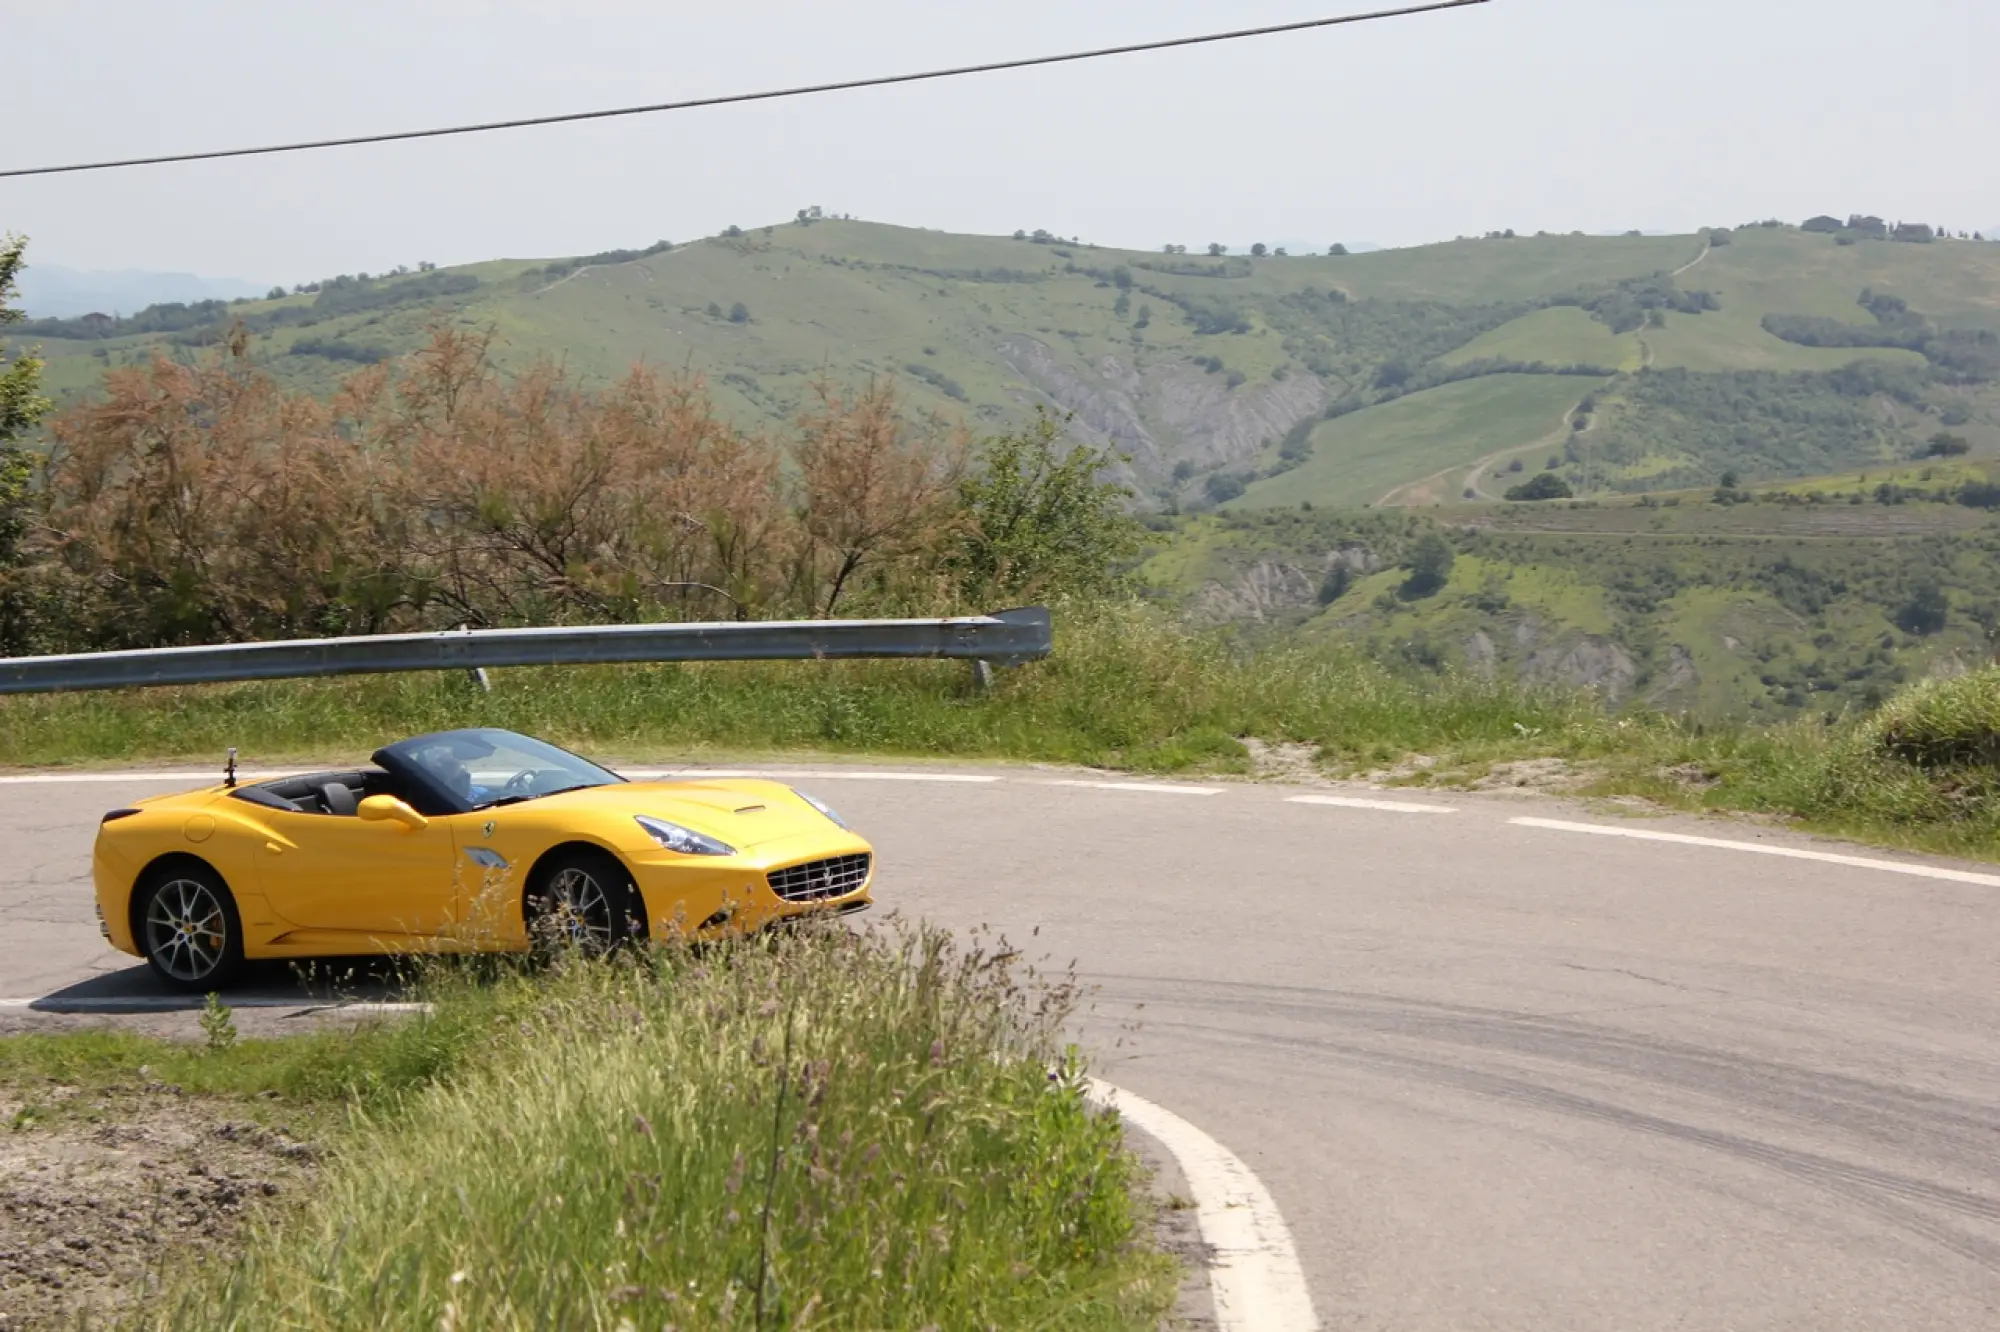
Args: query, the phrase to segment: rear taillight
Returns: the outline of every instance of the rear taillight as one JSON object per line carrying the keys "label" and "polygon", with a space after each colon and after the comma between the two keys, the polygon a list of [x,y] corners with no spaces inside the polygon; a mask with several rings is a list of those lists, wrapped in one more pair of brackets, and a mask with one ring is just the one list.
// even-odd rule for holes
{"label": "rear taillight", "polygon": [[136,808],[127,807],[110,810],[102,816],[101,824],[105,824],[140,813],[142,811]]}

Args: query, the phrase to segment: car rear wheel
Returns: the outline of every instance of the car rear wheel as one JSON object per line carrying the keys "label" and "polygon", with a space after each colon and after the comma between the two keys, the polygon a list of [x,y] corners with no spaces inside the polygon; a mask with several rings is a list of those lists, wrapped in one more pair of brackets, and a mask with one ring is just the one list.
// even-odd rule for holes
{"label": "car rear wheel", "polygon": [[137,917],[139,943],[152,970],[168,987],[195,994],[229,987],[241,972],[244,960],[240,919],[233,896],[221,876],[204,864],[179,864],[154,873],[142,888]]}
{"label": "car rear wheel", "polygon": [[526,903],[530,940],[538,951],[551,952],[567,948],[597,957],[646,936],[643,906],[628,870],[608,853],[579,850],[559,853],[542,866]]}

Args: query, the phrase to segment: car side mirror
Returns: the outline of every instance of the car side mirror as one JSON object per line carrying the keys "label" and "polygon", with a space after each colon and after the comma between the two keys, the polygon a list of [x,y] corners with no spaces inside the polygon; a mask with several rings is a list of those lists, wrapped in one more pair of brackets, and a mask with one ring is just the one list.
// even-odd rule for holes
{"label": "car side mirror", "polygon": [[359,804],[357,812],[359,818],[366,821],[395,822],[413,831],[425,828],[430,821],[401,799],[386,795],[376,795],[364,798]]}

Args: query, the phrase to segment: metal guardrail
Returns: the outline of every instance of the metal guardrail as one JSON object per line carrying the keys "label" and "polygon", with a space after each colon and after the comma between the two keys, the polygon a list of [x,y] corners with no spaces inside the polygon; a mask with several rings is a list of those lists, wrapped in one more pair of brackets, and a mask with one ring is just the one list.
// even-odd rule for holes
{"label": "metal guardrail", "polygon": [[0,695],[428,670],[464,670],[535,665],[742,660],[948,658],[1011,665],[1048,656],[1052,650],[1052,620],[1046,608],[1034,607],[975,617],[921,620],[682,623],[486,630],[284,641],[0,659]]}

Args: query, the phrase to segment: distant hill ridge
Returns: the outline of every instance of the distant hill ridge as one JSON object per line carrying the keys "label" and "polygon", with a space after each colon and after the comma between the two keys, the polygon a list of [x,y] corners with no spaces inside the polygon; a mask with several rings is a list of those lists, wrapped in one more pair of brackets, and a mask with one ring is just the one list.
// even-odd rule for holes
{"label": "distant hill ridge", "polygon": [[20,275],[21,308],[32,318],[65,318],[96,312],[108,314],[133,313],[156,304],[244,298],[266,294],[267,286],[232,278],[210,278],[188,273],[137,270],[89,271],[32,262]]}
{"label": "distant hill ridge", "polygon": [[1941,431],[1963,437],[1975,458],[2000,453],[2000,246],[1946,239],[1917,244],[1775,224],[1674,236],[1505,235],[1345,256],[1142,252],[1087,246],[1042,233],[989,238],[807,216],[685,244],[328,279],[271,299],[156,307],[119,320],[39,319],[21,332],[42,342],[58,395],[87,392],[107,366],[219,344],[240,320],[251,356],[285,381],[325,390],[353,368],[413,349],[439,315],[494,329],[503,363],[550,356],[606,382],[636,362],[703,373],[721,411],[748,424],[796,414],[814,378],[899,377],[911,406],[994,426],[1043,404],[1071,414],[1074,435],[1119,446],[1148,507],[1421,505],[1500,496],[1512,469],[1557,471],[1576,493],[1610,493],[1813,474],[1909,457]]}

